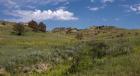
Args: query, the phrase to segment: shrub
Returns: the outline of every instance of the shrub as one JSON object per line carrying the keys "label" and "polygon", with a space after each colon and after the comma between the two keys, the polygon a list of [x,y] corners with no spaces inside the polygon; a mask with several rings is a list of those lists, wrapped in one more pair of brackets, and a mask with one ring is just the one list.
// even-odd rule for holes
{"label": "shrub", "polygon": [[38,27],[39,31],[44,32],[46,32],[46,25],[42,22],[40,22]]}
{"label": "shrub", "polygon": [[125,35],[122,33],[121,32],[120,37],[123,37]]}
{"label": "shrub", "polygon": [[28,25],[31,29],[32,28],[33,31],[37,32],[38,30],[38,26],[37,22],[32,20],[32,21],[29,22]]}
{"label": "shrub", "polygon": [[66,28],[64,27],[57,27],[53,29],[52,32],[61,32],[66,30]]}
{"label": "shrub", "polygon": [[135,32],[135,36],[139,35],[139,33],[137,32]]}
{"label": "shrub", "polygon": [[105,56],[106,54],[106,50],[108,47],[104,42],[96,41],[92,43],[89,43],[89,46],[91,46],[91,49],[93,58],[101,58]]}
{"label": "shrub", "polygon": [[78,66],[80,61],[80,57],[78,56],[74,58],[72,63],[70,67],[70,69],[69,67],[66,73],[67,74],[72,73],[76,73],[78,70]]}
{"label": "shrub", "polygon": [[67,28],[66,30],[66,34],[70,34],[72,30],[72,28]]}
{"label": "shrub", "polygon": [[128,32],[129,36],[131,33],[132,32]]}
{"label": "shrub", "polygon": [[1,23],[2,25],[6,25],[6,23],[4,22]]}
{"label": "shrub", "polygon": [[[132,48],[126,41],[121,41],[120,43],[117,39],[117,41],[106,41],[108,42],[102,41],[96,41],[92,42],[94,41],[89,42],[89,46],[91,47],[91,52],[93,53],[91,53],[94,59],[95,58],[101,58],[107,56],[115,56],[113,57],[123,55],[131,53],[133,49]],[[108,44],[109,43],[111,44]]]}
{"label": "shrub", "polygon": [[77,33],[75,38],[79,40],[81,40],[83,38],[83,34],[81,33]]}
{"label": "shrub", "polygon": [[19,35],[23,35],[25,31],[24,25],[22,23],[18,23],[14,25],[13,28],[15,34],[21,36]]}

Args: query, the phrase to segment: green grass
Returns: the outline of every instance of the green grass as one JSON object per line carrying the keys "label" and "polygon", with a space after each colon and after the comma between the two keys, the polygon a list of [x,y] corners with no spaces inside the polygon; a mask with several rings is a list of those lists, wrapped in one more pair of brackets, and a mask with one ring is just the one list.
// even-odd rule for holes
{"label": "green grass", "polygon": [[[50,32],[45,33],[37,32],[30,32],[32,31],[27,32],[22,36],[18,36],[11,34],[12,30],[10,25],[6,25],[8,26],[0,26],[0,66],[1,66],[7,69],[5,70],[11,74],[11,76],[139,76],[140,74],[140,69],[139,65],[140,63],[139,59],[140,55],[140,30],[115,29],[110,29],[98,30],[99,32],[96,36],[94,33],[95,30],[87,30],[81,31],[84,37],[82,40],[79,40],[75,39],[75,34],[54,33]],[[41,73],[34,72],[34,71],[30,73],[23,73],[23,68],[26,67],[30,67],[39,63],[45,63],[49,64],[51,69],[45,72]],[[117,35],[122,35],[120,36]]]}

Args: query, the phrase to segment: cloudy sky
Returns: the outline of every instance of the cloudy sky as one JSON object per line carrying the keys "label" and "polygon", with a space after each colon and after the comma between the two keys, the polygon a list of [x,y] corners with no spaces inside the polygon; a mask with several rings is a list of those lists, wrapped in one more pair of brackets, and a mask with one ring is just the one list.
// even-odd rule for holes
{"label": "cloudy sky", "polygon": [[0,19],[3,20],[13,21],[20,22],[27,22],[31,20],[41,21],[45,22],[48,26],[48,28],[61,27],[65,26],[66,27],[73,27],[84,28],[93,25],[114,25],[119,27],[132,28],[140,28],[140,0],[0,0]]}

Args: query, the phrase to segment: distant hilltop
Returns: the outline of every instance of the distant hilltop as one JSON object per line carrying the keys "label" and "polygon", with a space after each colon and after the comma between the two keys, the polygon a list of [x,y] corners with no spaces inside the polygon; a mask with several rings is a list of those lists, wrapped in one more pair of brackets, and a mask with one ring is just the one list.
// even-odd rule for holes
{"label": "distant hilltop", "polygon": [[[63,32],[66,31],[64,32],[69,31],[76,32],[82,30],[88,29],[88,30],[101,29],[121,29],[123,28],[114,27],[116,26],[104,25],[93,25],[86,28],[82,29],[81,29],[70,27],[55,27],[51,30],[54,32]],[[13,25],[17,23],[15,22],[13,22],[0,20],[0,25]],[[21,22],[22,24],[28,26],[28,22],[25,23]]]}
{"label": "distant hilltop", "polygon": [[15,24],[17,22],[13,22],[0,20],[0,24],[3,25]]}

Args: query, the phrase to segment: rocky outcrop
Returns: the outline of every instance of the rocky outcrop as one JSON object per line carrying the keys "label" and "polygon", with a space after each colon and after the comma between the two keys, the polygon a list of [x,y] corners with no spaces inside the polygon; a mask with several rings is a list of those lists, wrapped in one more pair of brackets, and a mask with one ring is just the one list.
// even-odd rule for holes
{"label": "rocky outcrop", "polygon": [[49,64],[45,63],[38,63],[40,64],[36,64],[31,66],[25,66],[20,68],[21,71],[19,72],[24,73],[30,73],[34,72],[38,73],[42,73],[46,72],[51,69],[51,66]]}

